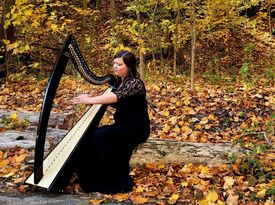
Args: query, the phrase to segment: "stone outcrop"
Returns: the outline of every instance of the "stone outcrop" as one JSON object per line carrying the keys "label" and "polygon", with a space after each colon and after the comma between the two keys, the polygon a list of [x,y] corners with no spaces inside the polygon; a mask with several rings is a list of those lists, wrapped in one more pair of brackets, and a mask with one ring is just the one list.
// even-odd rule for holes
{"label": "stone outcrop", "polygon": [[[211,165],[215,165],[226,162],[228,158],[231,154],[236,153],[240,151],[238,147],[232,147],[232,143],[227,142],[223,143],[199,143],[185,142],[166,140],[154,139],[150,139],[145,143],[139,145],[134,152],[131,160],[131,164],[138,164],[140,165],[148,163],[194,163]],[[15,131],[11,130],[0,133],[0,149],[3,150],[17,146],[28,149],[31,149],[35,147],[36,131],[36,127],[29,127],[24,131]],[[62,130],[60,129],[48,128],[45,146],[45,151],[48,152],[52,148],[64,137],[68,130]]]}

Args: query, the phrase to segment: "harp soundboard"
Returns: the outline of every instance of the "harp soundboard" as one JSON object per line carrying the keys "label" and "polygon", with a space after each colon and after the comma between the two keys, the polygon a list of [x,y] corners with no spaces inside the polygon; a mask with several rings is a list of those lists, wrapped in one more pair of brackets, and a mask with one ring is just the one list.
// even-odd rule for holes
{"label": "harp soundboard", "polygon": [[[77,147],[77,145],[93,120],[99,111],[102,105],[93,105],[66,135],[58,144],[49,154],[43,161],[43,176],[38,184],[34,183],[34,174],[33,172],[26,181],[26,183],[34,185],[45,188],[49,190],[51,186],[60,173],[63,167],[66,163],[70,156]],[[105,93],[111,92],[111,90],[110,88],[105,91]]]}

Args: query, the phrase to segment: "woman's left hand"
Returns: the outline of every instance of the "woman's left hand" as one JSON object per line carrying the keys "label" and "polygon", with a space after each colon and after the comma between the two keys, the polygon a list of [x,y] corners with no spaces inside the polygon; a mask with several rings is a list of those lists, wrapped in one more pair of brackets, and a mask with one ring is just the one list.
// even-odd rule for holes
{"label": "woman's left hand", "polygon": [[72,104],[91,104],[91,96],[90,98],[88,94],[83,94],[79,96],[72,100]]}

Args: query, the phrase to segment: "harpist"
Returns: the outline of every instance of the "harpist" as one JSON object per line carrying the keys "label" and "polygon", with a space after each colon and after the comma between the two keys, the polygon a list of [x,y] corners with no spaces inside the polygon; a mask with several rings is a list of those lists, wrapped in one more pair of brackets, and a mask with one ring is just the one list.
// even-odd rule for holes
{"label": "harpist", "polygon": [[115,123],[111,125],[107,125],[90,130],[88,130],[67,164],[58,180],[58,190],[65,189],[73,173],[77,174],[82,189],[86,192],[98,192],[111,194],[114,193],[131,191],[134,185],[134,179],[129,175],[130,169],[129,162],[133,151],[138,144],[146,141],[150,133],[150,123],[148,115],[146,97],[146,92],[144,84],[140,78],[136,68],[136,59],[134,54],[128,51],[120,51],[115,55],[113,67],[115,76],[117,80],[117,87],[112,89],[111,92],[106,93],[99,96],[91,97],[85,94],[79,96],[72,100],[72,104],[87,104],[91,105],[98,104],[109,104],[116,109],[114,116]]}

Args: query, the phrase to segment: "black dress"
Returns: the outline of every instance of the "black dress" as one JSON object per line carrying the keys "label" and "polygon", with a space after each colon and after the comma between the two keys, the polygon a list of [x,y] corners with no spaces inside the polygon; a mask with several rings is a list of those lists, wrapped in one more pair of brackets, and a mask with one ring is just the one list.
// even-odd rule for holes
{"label": "black dress", "polygon": [[[75,172],[78,176],[81,187],[86,192],[98,192],[110,194],[114,193],[131,191],[134,184],[133,180],[129,175],[130,169],[129,162],[133,151],[138,144],[146,141],[150,133],[150,123],[148,115],[146,97],[146,92],[144,84],[139,78],[133,78],[127,80],[124,85],[112,91],[117,95],[118,102],[112,105],[116,110],[114,116],[115,124],[99,127],[92,131],[87,133],[84,139],[78,147],[74,155],[73,160],[70,164],[70,171]],[[69,177],[71,175],[67,173]]]}

